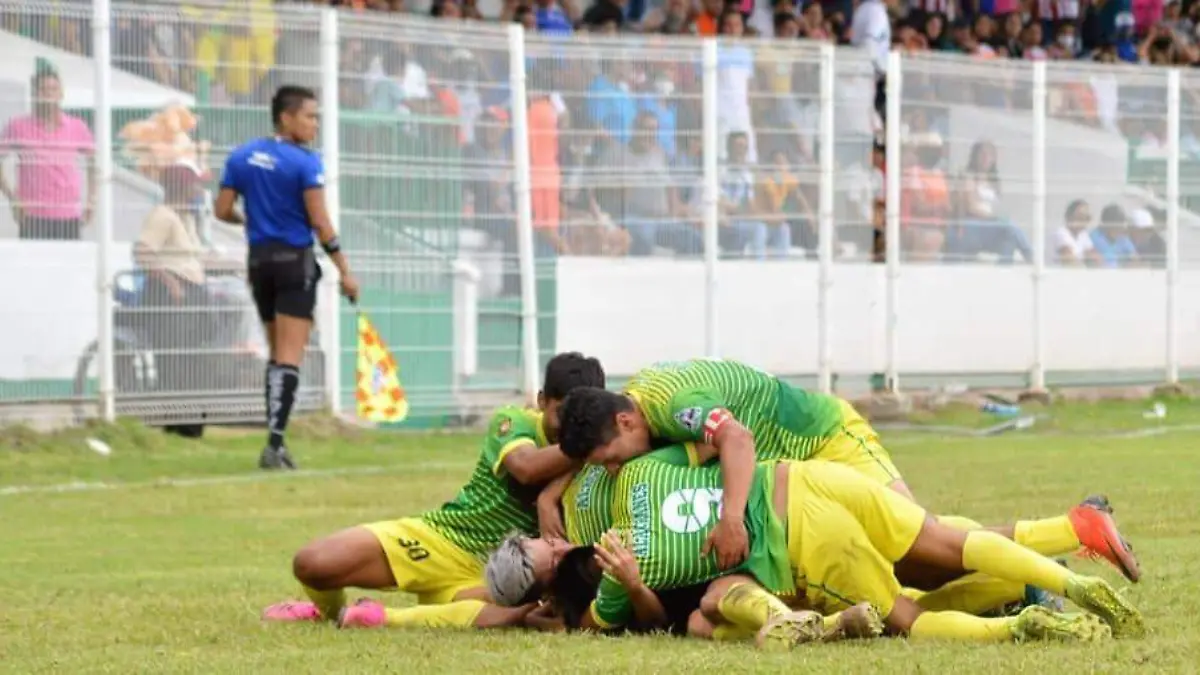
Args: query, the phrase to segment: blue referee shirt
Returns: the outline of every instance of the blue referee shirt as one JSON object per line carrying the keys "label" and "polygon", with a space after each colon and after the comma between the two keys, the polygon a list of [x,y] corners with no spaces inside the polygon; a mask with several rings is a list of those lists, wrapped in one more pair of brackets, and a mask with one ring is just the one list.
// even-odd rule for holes
{"label": "blue referee shirt", "polygon": [[323,162],[317,153],[292,143],[271,137],[253,140],[235,149],[227,159],[220,187],[233,189],[243,198],[246,217],[246,235],[250,245],[274,242],[301,248],[311,247],[315,239],[302,196],[306,190],[325,187]]}

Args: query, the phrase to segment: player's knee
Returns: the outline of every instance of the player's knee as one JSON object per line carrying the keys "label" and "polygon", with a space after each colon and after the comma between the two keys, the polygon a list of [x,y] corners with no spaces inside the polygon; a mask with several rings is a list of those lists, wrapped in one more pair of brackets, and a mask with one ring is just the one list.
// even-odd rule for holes
{"label": "player's knee", "polygon": [[[702,597],[699,604],[699,611],[702,617],[711,623],[720,622],[723,618],[720,609],[720,602],[730,586],[723,584],[713,584]],[[691,616],[689,616],[689,631],[691,624]]]}
{"label": "player's knee", "polygon": [[337,572],[337,554],[324,545],[323,541],[316,541],[310,543],[298,551],[293,558],[293,574],[301,584],[317,590],[327,590],[338,587],[336,582]]}

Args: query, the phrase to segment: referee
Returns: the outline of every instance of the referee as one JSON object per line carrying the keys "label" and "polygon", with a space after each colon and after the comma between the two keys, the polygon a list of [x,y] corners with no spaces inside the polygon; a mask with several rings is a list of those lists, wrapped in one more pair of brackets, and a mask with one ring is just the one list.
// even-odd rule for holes
{"label": "referee", "polygon": [[[319,125],[317,99],[312,89],[284,85],[277,90],[270,105],[275,136],[250,141],[235,149],[228,157],[214,209],[216,217],[231,224],[244,224],[249,247],[248,275],[256,307],[267,334],[270,351],[265,380],[269,440],[258,461],[261,469],[296,469],[296,465],[285,447],[284,435],[300,381],[299,369],[312,328],[320,270],[313,250],[314,234],[338,269],[342,294],[356,302],[359,289],[340,247],[325,206],[323,162],[317,153],[305,147],[316,138]],[[239,195],[243,199],[244,216],[234,209]]]}

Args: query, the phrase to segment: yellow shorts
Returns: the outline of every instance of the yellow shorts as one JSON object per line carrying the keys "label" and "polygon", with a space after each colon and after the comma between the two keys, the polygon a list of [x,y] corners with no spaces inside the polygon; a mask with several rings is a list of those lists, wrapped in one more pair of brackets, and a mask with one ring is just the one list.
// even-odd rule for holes
{"label": "yellow shorts", "polygon": [[848,466],[878,483],[886,486],[902,478],[892,461],[888,452],[882,445],[877,433],[849,402],[841,400],[843,421],[841,427],[832,438],[824,443],[811,458],[823,460]]}
{"label": "yellow shorts", "polygon": [[797,590],[803,590],[813,608],[827,614],[840,611],[860,602],[869,602],[887,617],[902,589],[893,572],[893,564],[904,556],[915,541],[927,517],[925,510],[900,495],[845,466],[821,461],[794,462],[789,466],[787,530],[789,555],[794,571]]}
{"label": "yellow shorts", "polygon": [[386,555],[396,582],[396,589],[417,595],[419,605],[451,603],[457,594],[466,590],[485,586],[483,564],[435,531],[419,518],[403,518],[362,525],[376,536]]}

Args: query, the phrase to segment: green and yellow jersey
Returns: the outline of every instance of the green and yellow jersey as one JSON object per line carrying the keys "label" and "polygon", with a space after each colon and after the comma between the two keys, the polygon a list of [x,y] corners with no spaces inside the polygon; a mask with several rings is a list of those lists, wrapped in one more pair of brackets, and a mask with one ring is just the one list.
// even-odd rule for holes
{"label": "green and yellow jersey", "polygon": [[[794,585],[783,526],[773,509],[774,469],[770,464],[757,465],[745,513],[745,522],[750,543],[750,554],[742,564],[732,570],[721,571],[713,553],[702,557],[700,552],[709,534],[719,520],[723,492],[720,468],[716,466],[690,468],[653,460],[648,456],[629,463],[620,472],[614,485],[613,527],[619,532],[637,560],[643,581],[650,590],[665,590],[704,583],[729,573],[739,572],[752,575],[768,590],[781,594],[793,594]],[[614,628],[626,625],[633,617],[632,602],[619,582],[605,574],[591,608],[592,618],[601,627]]]}
{"label": "green and yellow jersey", "polygon": [[842,425],[843,409],[839,398],[797,389],[765,372],[738,362],[710,358],[657,364],[636,373],[624,389],[624,393],[633,399],[647,421],[652,435],[658,443],[692,441],[710,443],[723,426],[735,420],[754,434],[757,460],[806,460]]}
{"label": "green and yellow jersey", "polygon": [[[600,540],[601,536],[613,526],[612,503],[617,479],[609,474],[603,465],[585,465],[569,483],[561,499],[564,526],[568,541],[573,544],[585,546],[594,544]],[[668,446],[646,455],[644,459],[685,467],[690,465],[695,455],[694,443],[686,443]]]}
{"label": "green and yellow jersey", "polygon": [[535,505],[540,486],[524,486],[505,473],[503,459],[518,447],[532,443],[539,448],[549,445],[543,428],[541,411],[516,407],[502,407],[492,415],[482,450],[471,477],[452,500],[420,516],[429,526],[464,551],[482,560],[510,533],[517,531],[536,537],[538,531]]}

